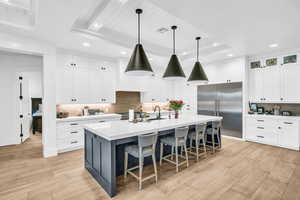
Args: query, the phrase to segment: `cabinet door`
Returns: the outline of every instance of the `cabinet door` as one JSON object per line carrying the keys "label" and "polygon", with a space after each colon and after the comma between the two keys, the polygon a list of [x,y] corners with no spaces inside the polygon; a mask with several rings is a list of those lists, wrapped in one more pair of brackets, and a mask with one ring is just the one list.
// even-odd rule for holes
{"label": "cabinet door", "polygon": [[100,63],[97,67],[93,68],[94,69],[90,71],[90,90],[91,102],[94,103],[115,103],[115,74],[111,67],[101,65]]}
{"label": "cabinet door", "polygon": [[278,127],[280,131],[278,133],[278,142],[280,146],[297,149],[299,149],[299,123],[298,121],[286,120],[281,120],[279,121],[279,125]]}
{"label": "cabinet door", "polygon": [[145,78],[146,79],[148,84],[147,85],[145,92],[143,92],[142,98],[142,102],[147,103],[154,103],[161,102],[161,96],[162,88],[161,81],[158,77],[153,76]]}
{"label": "cabinet door", "polygon": [[295,103],[300,103],[300,94],[299,90],[300,80],[299,73],[300,75],[300,64],[296,65],[284,65],[282,66],[283,82],[283,97],[282,97],[284,102]]}
{"label": "cabinet door", "polygon": [[262,85],[259,87],[263,87],[263,102],[279,102],[281,97],[281,89],[280,68],[277,64],[276,66],[271,66],[263,68],[263,85]]}
{"label": "cabinet door", "polygon": [[159,81],[161,86],[160,89],[157,90],[160,91],[160,98],[161,102],[167,102],[173,99],[174,98],[173,95],[173,87],[172,83],[174,82],[171,81],[161,80]]}
{"label": "cabinet door", "polygon": [[250,97],[250,101],[253,102],[262,102],[264,97],[264,89],[263,85],[264,81],[264,73],[262,69],[263,68],[256,68],[254,69],[250,69],[249,76],[249,83]]}
{"label": "cabinet door", "polygon": [[114,103],[116,102],[115,95],[115,89],[116,85],[115,81],[116,77],[113,68],[110,66],[103,66],[101,70],[101,94],[103,98],[103,102],[106,103]]}
{"label": "cabinet door", "polygon": [[58,65],[57,68],[57,74],[56,79],[57,77],[56,86],[56,100],[57,104],[63,104],[74,103],[73,98],[73,74],[74,70],[73,67],[66,65],[62,64],[64,65]]}
{"label": "cabinet door", "polygon": [[73,96],[75,100],[76,103],[80,103],[83,104],[88,103],[90,102],[89,95],[89,70],[85,67],[76,67],[74,70],[73,89]]}

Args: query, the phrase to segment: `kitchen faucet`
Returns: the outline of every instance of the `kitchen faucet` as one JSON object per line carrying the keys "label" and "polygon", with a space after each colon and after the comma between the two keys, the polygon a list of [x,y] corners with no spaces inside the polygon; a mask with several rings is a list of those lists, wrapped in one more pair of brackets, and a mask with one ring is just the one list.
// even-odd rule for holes
{"label": "kitchen faucet", "polygon": [[160,119],[161,117],[161,110],[159,105],[156,105],[154,108],[154,112],[156,112],[157,107],[159,112],[159,113],[157,117],[157,119]]}

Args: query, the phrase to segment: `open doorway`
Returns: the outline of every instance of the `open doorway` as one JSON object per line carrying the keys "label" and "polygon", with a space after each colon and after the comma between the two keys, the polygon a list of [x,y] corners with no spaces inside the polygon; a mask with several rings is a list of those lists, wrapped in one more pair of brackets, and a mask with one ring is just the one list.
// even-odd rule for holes
{"label": "open doorway", "polygon": [[42,56],[30,55],[10,52],[0,51],[0,84],[2,85],[1,90],[0,107],[2,114],[0,117],[1,122],[0,146],[14,145],[18,148],[25,145],[27,149],[33,148],[37,148],[39,154],[42,153],[42,108],[43,87],[42,82],[43,59]]}

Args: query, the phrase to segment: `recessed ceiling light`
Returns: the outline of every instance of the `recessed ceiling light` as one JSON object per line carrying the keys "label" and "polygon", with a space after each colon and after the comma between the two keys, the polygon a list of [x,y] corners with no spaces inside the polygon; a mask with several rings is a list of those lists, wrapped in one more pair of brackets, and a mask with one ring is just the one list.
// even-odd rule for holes
{"label": "recessed ceiling light", "polygon": [[82,45],[85,47],[90,47],[91,45],[91,44],[87,42],[83,42]]}
{"label": "recessed ceiling light", "polygon": [[11,46],[14,47],[19,47],[21,45],[17,43],[11,43]]}
{"label": "recessed ceiling light", "polygon": [[122,55],[126,55],[128,53],[126,51],[122,51],[120,52]]}
{"label": "recessed ceiling light", "polygon": [[94,25],[92,25],[94,29],[100,29],[103,25],[104,24],[100,24],[96,22],[94,23],[92,24]]}
{"label": "recessed ceiling light", "polygon": [[182,52],[181,56],[182,55],[187,55],[189,53],[185,52]]}
{"label": "recessed ceiling light", "polygon": [[128,0],[119,0],[121,4],[122,3],[123,4],[127,3]]}
{"label": "recessed ceiling light", "polygon": [[233,57],[233,54],[227,54],[228,57]]}
{"label": "recessed ceiling light", "polygon": [[274,43],[275,44],[270,44],[269,47],[272,48],[278,47],[278,44]]}
{"label": "recessed ceiling light", "polygon": [[220,46],[219,45],[219,43],[215,42],[211,45],[214,47]]}

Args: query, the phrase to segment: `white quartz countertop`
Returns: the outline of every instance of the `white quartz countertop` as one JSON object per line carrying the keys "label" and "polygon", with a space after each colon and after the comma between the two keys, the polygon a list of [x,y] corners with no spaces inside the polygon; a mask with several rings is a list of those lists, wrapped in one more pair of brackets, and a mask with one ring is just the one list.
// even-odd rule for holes
{"label": "white quartz countertop", "polygon": [[192,125],[199,123],[214,121],[218,121],[222,120],[222,117],[211,116],[199,115],[180,115],[178,119],[170,119],[166,118],[161,120],[155,120],[148,122],[132,123],[126,120],[113,121],[93,124],[88,124],[84,125],[84,128],[93,133],[108,140],[117,140],[149,133],[159,131],[167,130],[172,129],[178,127]]}
{"label": "white quartz countertop", "polygon": [[273,115],[257,114],[248,114],[247,117],[252,117],[256,118],[263,117],[268,118],[279,119],[283,119],[296,120],[300,120],[300,116],[287,116],[277,115]]}
{"label": "white quartz countertop", "polygon": [[115,118],[121,118],[121,115],[117,114],[101,114],[97,115],[83,116],[78,116],[63,118],[59,119],[58,117],[57,122],[65,122],[78,121],[91,120],[98,119]]}

